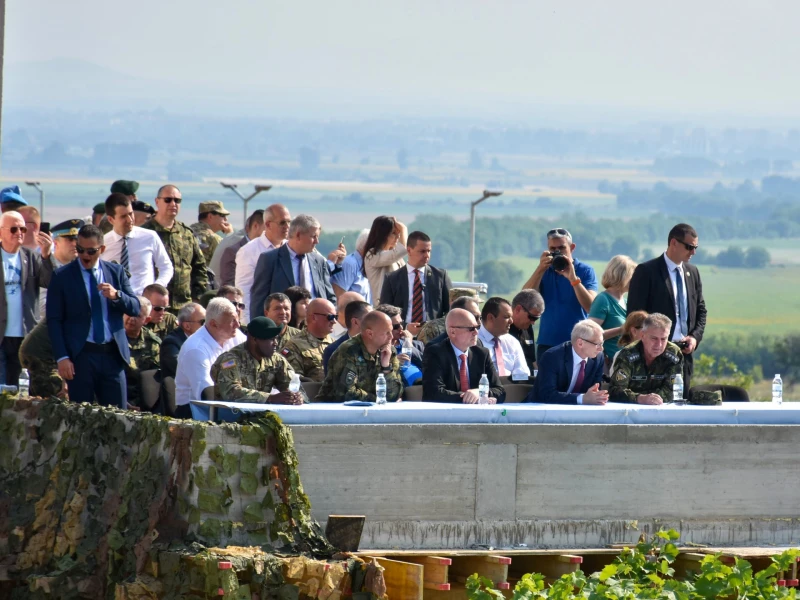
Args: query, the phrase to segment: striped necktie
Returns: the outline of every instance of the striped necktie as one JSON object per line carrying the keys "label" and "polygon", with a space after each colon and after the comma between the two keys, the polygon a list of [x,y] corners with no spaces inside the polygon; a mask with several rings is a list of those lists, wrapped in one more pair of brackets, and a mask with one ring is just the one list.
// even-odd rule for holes
{"label": "striped necktie", "polygon": [[414,274],[412,314],[412,323],[422,323],[424,318],[423,303],[423,290],[421,282],[419,269],[414,269]]}
{"label": "striped necktie", "polygon": [[127,271],[125,272],[130,272],[129,258],[128,243],[127,245],[128,237],[123,235],[122,240],[122,246],[120,258],[120,263],[122,267]]}

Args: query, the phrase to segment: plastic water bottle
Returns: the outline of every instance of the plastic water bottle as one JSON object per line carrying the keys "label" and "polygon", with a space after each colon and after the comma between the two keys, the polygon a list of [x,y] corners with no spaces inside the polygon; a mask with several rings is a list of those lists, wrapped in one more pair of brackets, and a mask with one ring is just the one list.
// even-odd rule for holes
{"label": "plastic water bottle", "polygon": [[19,384],[18,386],[20,399],[28,398],[29,396],[30,379],[27,369],[22,369],[18,380]]}
{"label": "plastic water bottle", "polygon": [[289,385],[289,391],[293,393],[298,393],[300,390],[301,384],[299,376],[296,372],[292,378]]}
{"label": "plastic water bottle", "polygon": [[681,374],[678,374],[673,377],[673,390],[672,399],[675,404],[684,404],[684,386],[683,379]]}
{"label": "plastic water bottle", "polygon": [[782,405],[782,380],[780,374],[776,374],[773,380],[772,385],[772,400],[773,404]]}
{"label": "plastic water bottle", "polygon": [[413,347],[411,341],[408,337],[405,337],[403,342],[401,351],[403,355],[407,355],[410,358],[413,352]]}
{"label": "plastic water bottle", "polygon": [[386,398],[386,381],[384,376],[381,372],[377,377],[376,384],[376,405],[385,405],[387,401]]}
{"label": "plastic water bottle", "polygon": [[486,373],[484,373],[481,378],[479,384],[479,404],[488,404],[489,400],[489,382],[488,377]]}

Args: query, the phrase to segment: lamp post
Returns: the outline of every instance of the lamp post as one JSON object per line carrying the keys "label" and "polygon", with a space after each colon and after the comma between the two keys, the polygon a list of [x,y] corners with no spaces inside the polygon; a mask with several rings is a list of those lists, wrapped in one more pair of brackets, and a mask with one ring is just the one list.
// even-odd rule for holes
{"label": "lamp post", "polygon": [[26,185],[34,187],[39,193],[40,197],[40,205],[39,209],[41,218],[45,218],[44,217],[45,193],[40,184],[40,182],[36,181],[25,181]]}
{"label": "lamp post", "polygon": [[471,202],[470,213],[470,242],[469,265],[468,278],[469,276],[469,282],[474,282],[475,252],[475,207],[479,204],[491,197],[500,196],[504,191],[497,191],[483,190],[483,196],[479,199]]}
{"label": "lamp post", "polygon": [[222,187],[229,189],[238,195],[242,199],[244,208],[244,225],[245,227],[248,216],[248,205],[249,201],[261,192],[266,192],[270,190],[272,186],[270,185],[255,185],[255,190],[253,193],[246,197],[238,190],[237,184],[220,181]]}

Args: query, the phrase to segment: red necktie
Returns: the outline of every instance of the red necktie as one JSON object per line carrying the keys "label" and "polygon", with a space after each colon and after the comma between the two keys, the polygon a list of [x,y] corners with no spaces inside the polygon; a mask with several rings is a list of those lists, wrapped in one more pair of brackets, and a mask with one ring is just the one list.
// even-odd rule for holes
{"label": "red necktie", "polygon": [[580,394],[581,393],[581,387],[583,383],[585,374],[585,366],[586,362],[585,360],[581,360],[580,366],[574,387],[573,388],[572,392]]}
{"label": "red necktie", "polygon": [[499,338],[495,337],[494,340],[494,349],[495,353],[497,370],[499,375],[504,376],[508,374],[504,365],[504,357]]}
{"label": "red necktie", "polygon": [[466,392],[469,388],[469,382],[467,374],[467,367],[466,363],[467,359],[467,354],[460,354],[460,384],[461,390],[459,391]]}
{"label": "red necktie", "polygon": [[413,298],[412,311],[412,322],[417,323],[422,323],[424,318],[423,313],[423,291],[418,268],[414,270]]}

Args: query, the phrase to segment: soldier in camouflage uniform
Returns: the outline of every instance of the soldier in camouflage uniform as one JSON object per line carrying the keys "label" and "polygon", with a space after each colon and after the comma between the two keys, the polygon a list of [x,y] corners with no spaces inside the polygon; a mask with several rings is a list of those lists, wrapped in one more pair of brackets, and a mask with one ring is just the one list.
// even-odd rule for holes
{"label": "soldier in camouflage uniform", "polygon": [[[247,341],[220,355],[211,368],[211,377],[215,384],[214,389],[214,397],[219,400],[277,404],[301,404],[309,402],[301,387],[300,392],[289,392],[289,385],[295,373],[286,360],[276,352],[276,339],[282,328],[266,317],[257,317],[249,322]],[[277,389],[280,393],[272,394],[273,388]]]}
{"label": "soldier in camouflage uniform", "polygon": [[[480,317],[481,313],[479,304],[481,301],[475,290],[467,288],[452,288],[450,291],[450,309],[457,308],[461,308],[466,310],[475,316],[477,322],[480,323]],[[437,339],[441,340],[446,336],[445,317],[441,317],[427,322],[423,325],[418,334],[416,339],[424,344],[428,344]],[[482,345],[480,338],[477,344]]]}
{"label": "soldier in camouflage uniform", "polygon": [[159,191],[156,200],[157,214],[141,227],[157,232],[174,267],[173,276],[168,286],[170,301],[170,312],[176,314],[179,309],[194,298],[198,298],[206,291],[208,284],[205,260],[193,232],[184,224],[176,220],[182,198],[181,193],[174,185],[164,185]]}
{"label": "soldier in camouflage uniform", "polygon": [[123,322],[130,351],[130,363],[125,366],[128,400],[129,407],[143,408],[141,377],[141,372],[160,368],[160,352],[161,340],[154,334],[145,328],[144,324],[150,314],[152,306],[149,300],[141,295],[138,299],[141,307],[139,317],[123,316]]}
{"label": "soldier in camouflage uniform", "polygon": [[301,333],[301,330],[287,325],[291,317],[291,301],[288,296],[282,293],[273,293],[267,297],[265,301],[264,314],[278,325],[284,326],[277,338],[277,343],[276,352],[280,352],[285,346],[290,339]]}
{"label": "soldier in camouflage uniform", "polygon": [[198,222],[191,225],[190,228],[197,239],[199,247],[205,258],[206,264],[210,263],[212,257],[217,247],[222,240],[218,233],[220,231],[229,231],[231,227],[227,220],[227,216],[231,213],[225,209],[222,202],[216,201],[200,202],[199,209]]}
{"label": "soldier in camouflage uniform", "polygon": [[161,341],[178,327],[177,316],[165,310],[169,307],[169,292],[165,287],[158,283],[154,283],[145,287],[142,295],[150,301],[152,308],[149,319],[145,325],[145,328],[158,337]]}
{"label": "soldier in camouflage uniform", "polygon": [[614,364],[609,391],[609,400],[613,402],[625,402],[655,405],[672,400],[672,381],[674,376],[682,373],[683,356],[679,347],[668,340],[672,321],[663,314],[653,313],[647,317],[643,323],[641,340],[624,348],[617,354]]}
{"label": "soldier in camouflage uniform", "polygon": [[306,319],[307,329],[301,332],[287,342],[281,351],[281,354],[298,374],[313,381],[322,382],[325,376],[323,364],[323,355],[325,348],[334,341],[330,336],[337,314],[333,305],[326,299],[317,298],[311,301],[308,306]]}
{"label": "soldier in camouflage uniform", "polygon": [[42,319],[24,339],[19,350],[19,358],[22,367],[28,369],[30,377],[30,395],[46,398],[56,396],[66,398],[67,390],[65,383],[58,373],[58,366],[53,356],[51,342],[48,331],[46,320]]}
{"label": "soldier in camouflage uniform", "polygon": [[344,342],[334,353],[328,363],[328,372],[317,396],[317,401],[343,402],[349,400],[361,400],[376,401],[376,379],[382,372],[386,381],[386,398],[390,403],[401,399],[404,388],[400,372],[400,364],[392,345],[392,323],[387,315],[376,310],[365,315],[361,322],[361,333]]}

